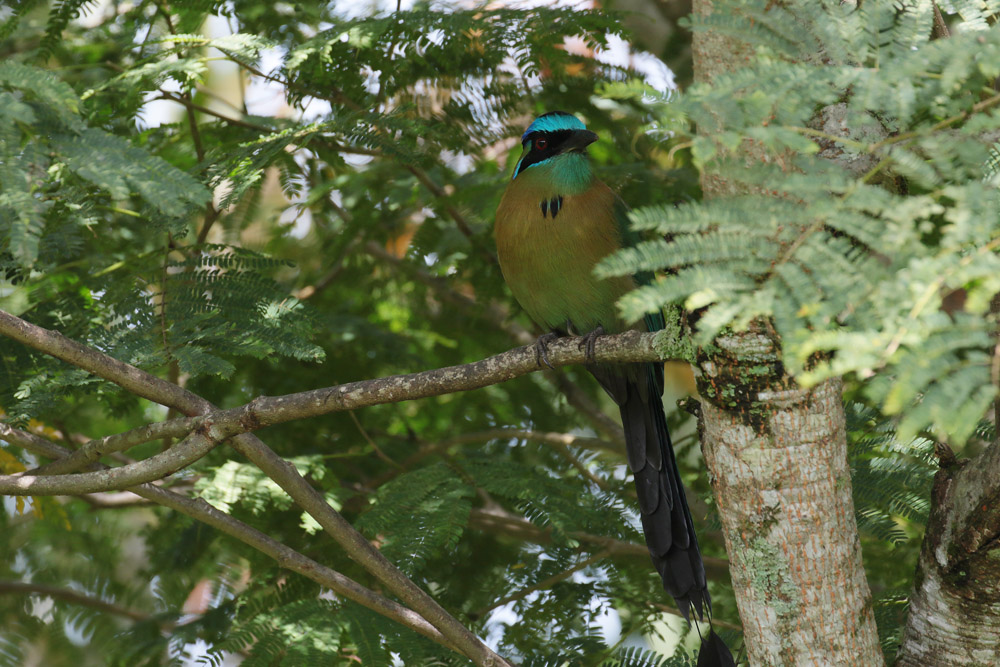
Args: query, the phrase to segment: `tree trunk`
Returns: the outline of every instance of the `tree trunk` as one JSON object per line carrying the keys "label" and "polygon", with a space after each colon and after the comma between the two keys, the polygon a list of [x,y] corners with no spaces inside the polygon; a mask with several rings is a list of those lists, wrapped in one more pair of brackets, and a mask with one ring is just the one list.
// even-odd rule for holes
{"label": "tree trunk", "polygon": [[750,665],[862,665],[869,667],[883,664],[859,542],[846,455],[845,424],[840,380],[830,380],[809,389],[800,388],[784,372],[777,349],[769,338],[756,332],[718,338],[719,352],[700,360],[697,368],[699,392],[702,397],[702,443],[724,531],[735,595],[744,629]]}
{"label": "tree trunk", "polygon": [[[784,370],[779,343],[765,322],[754,331],[720,337],[712,351],[701,351],[696,368],[702,403],[702,445],[724,531],[736,599],[744,629],[747,654],[751,665],[859,665],[877,667],[884,664],[862,560],[846,456],[845,418],[839,381],[833,379],[809,389],[800,388]],[[696,31],[694,38],[695,82],[710,82],[714,74],[740,69],[753,55],[746,45],[716,33]],[[705,199],[741,192],[743,187],[704,169],[702,183]],[[695,13],[706,15],[712,12],[711,0],[695,0]],[[761,151],[747,143],[747,160],[765,159]],[[709,134],[714,128],[698,127],[700,133]],[[738,15],[738,6],[726,10]]]}
{"label": "tree trunk", "polygon": [[959,464],[950,456],[941,457],[946,467],[937,473],[933,487],[931,512],[917,569],[907,622],[896,665],[907,667],[961,666],[994,666],[1000,663],[1000,445],[995,444],[974,459]]}

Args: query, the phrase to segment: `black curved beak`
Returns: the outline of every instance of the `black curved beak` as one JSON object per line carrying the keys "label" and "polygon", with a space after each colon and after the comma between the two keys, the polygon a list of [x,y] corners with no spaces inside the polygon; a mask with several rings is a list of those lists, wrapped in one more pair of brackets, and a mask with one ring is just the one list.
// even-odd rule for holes
{"label": "black curved beak", "polygon": [[584,152],[588,146],[598,140],[598,135],[590,130],[574,130],[568,139],[563,143],[561,152],[568,152],[575,151]]}

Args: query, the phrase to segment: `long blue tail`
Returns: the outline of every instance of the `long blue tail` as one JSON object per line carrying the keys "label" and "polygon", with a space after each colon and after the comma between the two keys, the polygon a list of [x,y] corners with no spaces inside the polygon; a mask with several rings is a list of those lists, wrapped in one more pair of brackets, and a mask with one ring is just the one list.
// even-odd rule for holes
{"label": "long blue tail", "polygon": [[[619,406],[625,435],[627,457],[635,481],[645,541],[654,565],[661,577],[664,589],[674,598],[681,613],[689,622],[692,605],[700,619],[711,618],[711,601],[707,586],[705,569],[672,446],[662,403],[662,366],[654,364],[637,364],[629,366],[589,366],[590,370]],[[698,662],[699,667],[735,667],[735,661],[724,642],[711,630],[703,637]]]}
{"label": "long blue tail", "polygon": [[661,398],[662,384],[656,375],[661,369],[649,363],[639,377],[629,378],[626,384],[627,396],[619,405],[624,429],[629,465],[635,480],[645,540],[654,564],[661,577],[664,588],[675,600],[682,613],[688,620],[692,604],[701,618],[712,610],[702,558],[670,438]]}

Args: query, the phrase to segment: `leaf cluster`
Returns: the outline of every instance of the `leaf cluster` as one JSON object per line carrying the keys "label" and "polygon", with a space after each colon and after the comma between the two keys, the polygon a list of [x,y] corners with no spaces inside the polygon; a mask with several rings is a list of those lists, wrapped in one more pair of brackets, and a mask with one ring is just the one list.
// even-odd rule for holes
{"label": "leaf cluster", "polygon": [[705,345],[727,327],[738,330],[765,319],[771,321],[782,342],[786,367],[803,385],[846,374],[863,380],[867,400],[900,419],[899,438],[906,442],[926,429],[956,446],[967,441],[997,392],[990,370],[997,318],[991,303],[1000,291],[1000,211],[991,151],[1000,130],[999,97],[992,85],[1000,74],[1000,29],[995,24],[995,7],[985,14],[962,5],[949,38],[932,40],[931,3],[866,2],[859,6],[824,2],[786,8],[763,2],[691,20],[693,29],[719,31],[741,41],[753,56],[747,68],[717,75],[711,83],[695,86],[661,112],[657,124],[684,133],[687,121],[704,130],[693,139],[692,156],[717,185],[710,201],[644,208],[633,215],[634,227],[660,237],[608,259],[598,269],[604,277],[646,270],[665,271],[665,278],[631,293],[619,305],[630,320],[674,302],[697,314],[697,341]]}

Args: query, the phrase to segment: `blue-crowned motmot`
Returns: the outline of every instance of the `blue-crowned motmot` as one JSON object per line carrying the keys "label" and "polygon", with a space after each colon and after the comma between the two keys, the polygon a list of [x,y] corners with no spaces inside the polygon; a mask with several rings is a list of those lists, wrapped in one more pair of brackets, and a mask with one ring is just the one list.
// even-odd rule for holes
{"label": "blue-crowned motmot", "polygon": [[[557,111],[542,115],[529,125],[521,138],[523,151],[496,212],[495,235],[500,266],[511,292],[530,317],[549,333],[537,342],[540,357],[544,359],[547,342],[556,335],[584,335],[591,352],[595,336],[630,329],[617,312],[616,303],[621,296],[652,279],[651,274],[603,279],[595,277],[593,270],[598,261],[636,240],[628,225],[627,208],[622,200],[593,174],[586,148],[599,137],[573,115]],[[673,596],[686,619],[693,604],[699,615],[711,612],[703,562],[670,439],[661,397],[663,390],[663,367],[658,363],[610,365],[591,364],[587,367],[619,407],[625,433],[628,462],[635,480],[646,543],[665,590]],[[630,327],[647,332],[664,328],[663,314],[655,313]],[[704,664],[734,664],[725,647],[713,646],[701,656],[721,650],[718,661]],[[713,634],[713,643],[722,644]]]}

